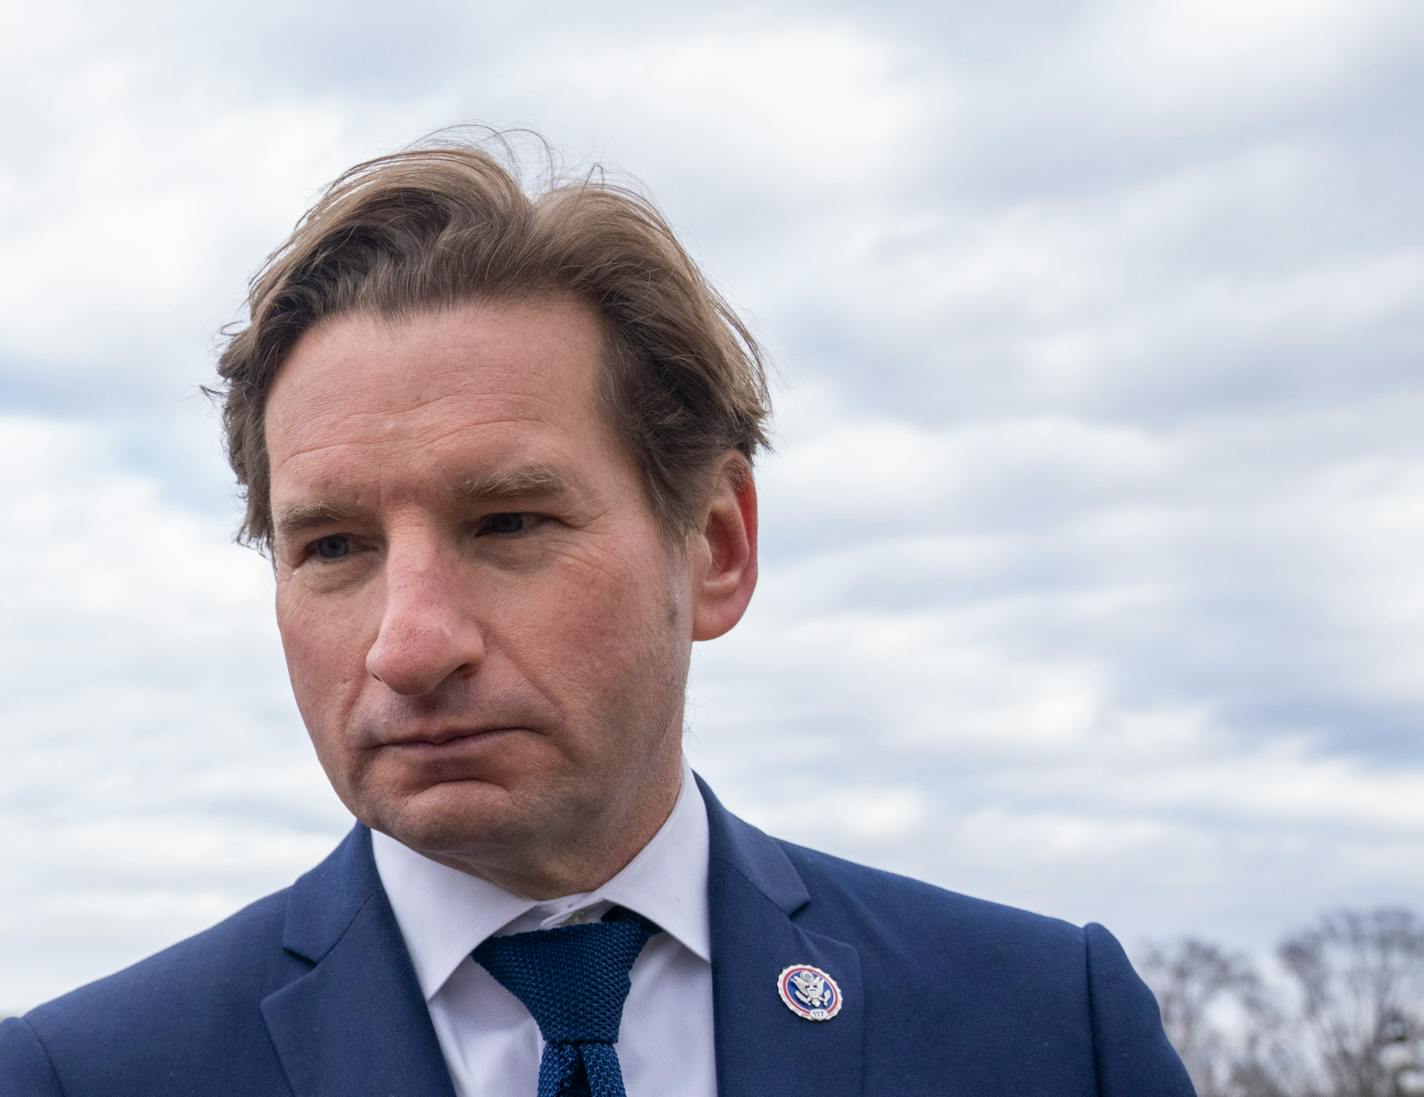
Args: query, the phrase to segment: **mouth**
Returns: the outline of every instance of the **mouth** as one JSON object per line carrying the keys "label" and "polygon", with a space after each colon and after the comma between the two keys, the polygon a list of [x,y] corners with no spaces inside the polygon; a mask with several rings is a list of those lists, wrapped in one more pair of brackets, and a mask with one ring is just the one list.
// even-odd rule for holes
{"label": "mouth", "polygon": [[488,727],[484,728],[456,728],[440,729],[391,739],[382,744],[387,749],[419,754],[436,754],[471,748],[522,730],[517,727]]}

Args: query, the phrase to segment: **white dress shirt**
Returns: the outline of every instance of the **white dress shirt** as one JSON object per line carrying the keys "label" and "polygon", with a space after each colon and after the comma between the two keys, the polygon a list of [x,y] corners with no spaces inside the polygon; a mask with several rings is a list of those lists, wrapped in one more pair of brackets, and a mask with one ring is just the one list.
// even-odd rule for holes
{"label": "white dress shirt", "polygon": [[684,759],[680,794],[666,823],[628,865],[596,891],[544,901],[525,899],[495,884],[432,861],[379,832],[372,832],[374,860],[411,957],[457,1097],[535,1097],[543,1044],[536,1023],[524,1005],[470,957],[473,950],[490,936],[598,919],[611,906],[620,905],[649,918],[666,931],[651,938],[632,968],[617,1049],[628,1097],[715,1097],[710,928],[707,894],[709,852],[706,807]]}

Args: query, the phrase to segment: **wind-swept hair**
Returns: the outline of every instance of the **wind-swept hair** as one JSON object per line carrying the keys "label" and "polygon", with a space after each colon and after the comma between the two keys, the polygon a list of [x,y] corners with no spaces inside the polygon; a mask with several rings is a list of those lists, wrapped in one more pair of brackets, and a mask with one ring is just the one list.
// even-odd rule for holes
{"label": "wind-swept hair", "polygon": [[651,202],[633,189],[607,181],[599,170],[577,178],[559,178],[551,167],[543,187],[528,191],[520,180],[517,156],[503,134],[478,142],[441,138],[353,166],[331,184],[249,283],[247,324],[227,331],[217,370],[227,453],[247,504],[238,539],[265,549],[271,544],[270,473],[265,437],[265,405],[278,373],[300,337],[324,320],[350,313],[404,319],[474,301],[523,301],[555,296],[579,299],[602,319],[606,350],[598,390],[611,426],[637,462],[650,508],[665,534],[675,537],[695,524],[708,468],[730,448],[750,460],[767,444],[769,397],[761,352],[746,327],[700,272]]}

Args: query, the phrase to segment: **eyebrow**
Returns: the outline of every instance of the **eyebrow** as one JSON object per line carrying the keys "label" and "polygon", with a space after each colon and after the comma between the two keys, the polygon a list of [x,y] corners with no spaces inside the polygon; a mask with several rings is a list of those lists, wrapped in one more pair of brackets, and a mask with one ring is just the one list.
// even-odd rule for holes
{"label": "eyebrow", "polygon": [[361,512],[356,509],[345,507],[326,501],[293,504],[283,507],[274,517],[274,531],[278,538],[289,538],[319,526],[349,521],[359,516]]}
{"label": "eyebrow", "polygon": [[[455,497],[466,502],[497,503],[503,500],[537,498],[550,499],[568,495],[571,489],[563,476],[547,465],[533,464],[469,476],[460,481],[454,492]],[[273,516],[276,537],[288,539],[318,527],[370,517],[367,508],[347,506],[329,499],[285,505]]]}
{"label": "eyebrow", "polygon": [[467,478],[462,484],[460,494],[467,500],[480,501],[529,496],[553,497],[568,494],[569,487],[564,478],[547,465],[533,464]]}

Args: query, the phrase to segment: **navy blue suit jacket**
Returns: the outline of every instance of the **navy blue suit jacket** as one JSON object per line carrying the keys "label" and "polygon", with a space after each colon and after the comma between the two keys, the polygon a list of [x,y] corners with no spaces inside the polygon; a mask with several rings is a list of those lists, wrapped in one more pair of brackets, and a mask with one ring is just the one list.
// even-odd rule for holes
{"label": "navy blue suit jacket", "polygon": [[[716,1060],[719,1097],[1191,1097],[1191,1084],[1162,1031],[1156,1003],[1111,934],[968,898],[772,839],[724,810],[704,787],[710,818],[710,879]],[[411,964],[372,859],[369,832],[358,825],[328,859],[283,891],[259,901],[222,923],[126,970],[0,1024],[0,1097],[454,1097],[451,1083]],[[844,1007],[828,1022],[803,1021],[779,1001],[775,981],[784,967],[805,962],[830,972],[843,991]]]}

